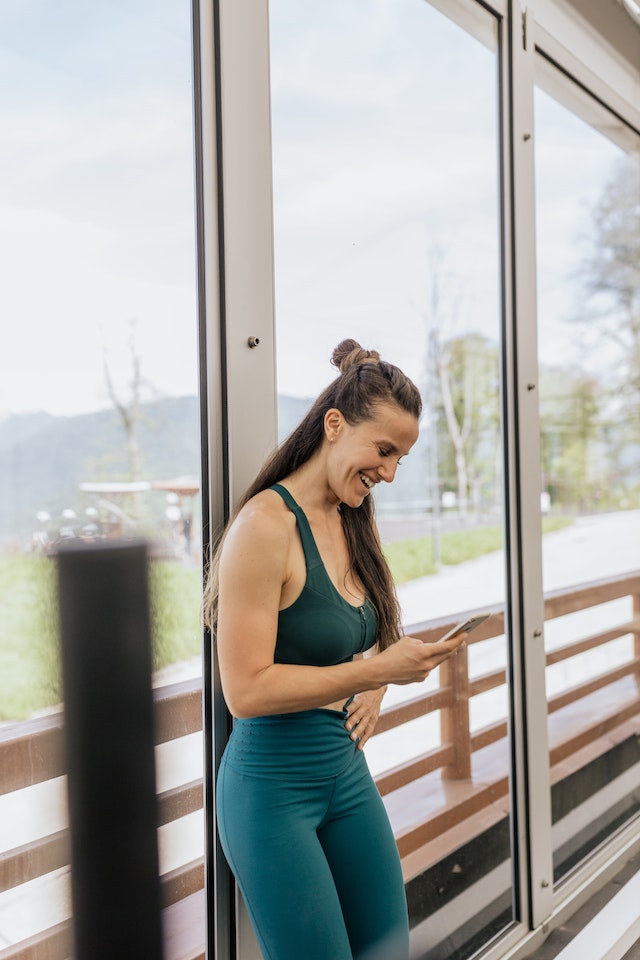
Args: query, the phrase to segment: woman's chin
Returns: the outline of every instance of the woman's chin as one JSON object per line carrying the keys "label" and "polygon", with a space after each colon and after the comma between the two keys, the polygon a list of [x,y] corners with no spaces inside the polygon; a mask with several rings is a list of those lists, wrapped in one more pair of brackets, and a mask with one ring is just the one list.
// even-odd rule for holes
{"label": "woman's chin", "polygon": [[341,502],[350,507],[355,509],[361,506],[370,493],[370,490],[363,488],[362,491],[354,492],[349,492]]}

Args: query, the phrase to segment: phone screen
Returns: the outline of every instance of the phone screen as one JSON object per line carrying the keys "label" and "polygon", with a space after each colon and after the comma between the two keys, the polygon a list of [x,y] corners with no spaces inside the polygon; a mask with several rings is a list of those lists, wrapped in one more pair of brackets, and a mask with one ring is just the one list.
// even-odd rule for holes
{"label": "phone screen", "polygon": [[468,617],[459,623],[441,638],[441,641],[452,638],[463,632],[469,632],[488,619],[492,614],[484,613],[482,614],[476,614]]}

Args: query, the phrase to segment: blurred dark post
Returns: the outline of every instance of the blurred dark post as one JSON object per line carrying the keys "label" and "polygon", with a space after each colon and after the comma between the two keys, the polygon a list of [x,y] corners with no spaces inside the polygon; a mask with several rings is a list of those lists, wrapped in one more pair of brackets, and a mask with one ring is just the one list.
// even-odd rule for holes
{"label": "blurred dark post", "polygon": [[117,545],[100,543],[60,548],[58,564],[72,870],[75,960],[162,960],[162,946],[156,812],[153,707],[151,684],[151,640],[146,543],[136,542]]}

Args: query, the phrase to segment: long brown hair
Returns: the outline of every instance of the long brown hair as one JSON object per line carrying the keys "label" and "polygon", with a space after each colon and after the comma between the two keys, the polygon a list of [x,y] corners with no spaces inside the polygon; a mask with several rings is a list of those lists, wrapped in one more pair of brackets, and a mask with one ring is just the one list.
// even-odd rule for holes
{"label": "long brown hair", "polygon": [[[238,504],[227,528],[245,504],[254,496],[290,475],[311,459],[321,446],[324,436],[324,416],[329,409],[338,408],[351,426],[373,418],[377,406],[383,403],[394,403],[417,419],[421,415],[422,404],[418,389],[398,367],[381,360],[377,351],[364,350],[354,339],[345,339],[334,349],[331,361],[340,371],[339,376],[321,393],[301,422],[268,459]],[[373,497],[368,495],[357,509],[341,504],[341,513],[352,569],[362,583],[378,617],[378,647],[384,649],[402,634],[400,609],[390,571],[382,550],[375,523]],[[211,561],[203,598],[204,621],[215,633],[218,603],[218,563],[222,544],[221,540]]]}

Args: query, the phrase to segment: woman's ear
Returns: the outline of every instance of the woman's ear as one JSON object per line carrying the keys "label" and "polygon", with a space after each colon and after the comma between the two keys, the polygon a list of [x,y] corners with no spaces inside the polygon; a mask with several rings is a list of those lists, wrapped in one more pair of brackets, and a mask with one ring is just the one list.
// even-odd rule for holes
{"label": "woman's ear", "polygon": [[331,408],[326,413],[324,419],[324,426],[325,436],[331,444],[337,439],[344,423],[344,418],[341,412],[336,408]]}

